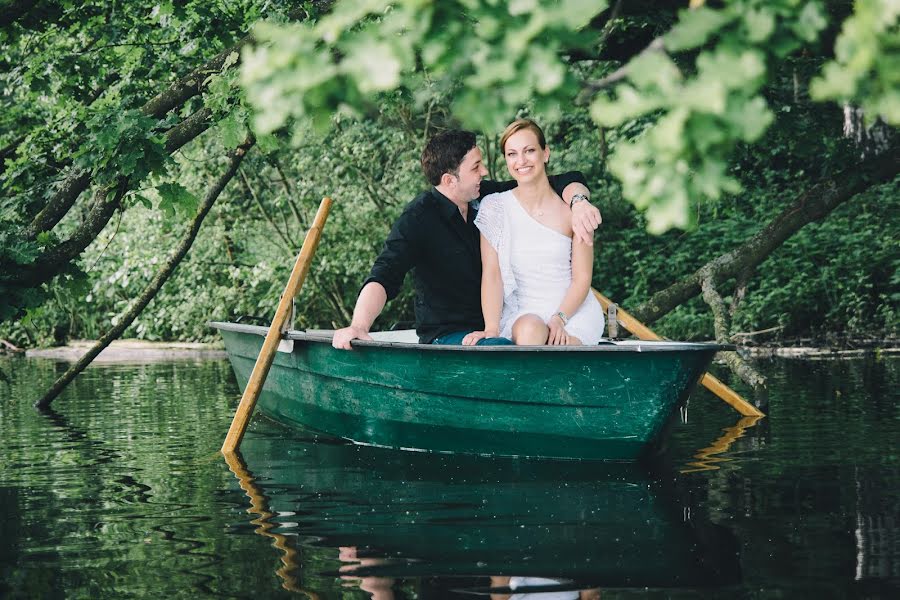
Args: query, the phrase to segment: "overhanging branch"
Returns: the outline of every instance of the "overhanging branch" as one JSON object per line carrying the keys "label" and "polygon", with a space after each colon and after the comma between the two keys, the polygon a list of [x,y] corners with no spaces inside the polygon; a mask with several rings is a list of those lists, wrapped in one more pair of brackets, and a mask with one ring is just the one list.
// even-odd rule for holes
{"label": "overhanging branch", "polygon": [[655,294],[647,301],[632,311],[635,317],[647,324],[652,323],[686,301],[700,294],[703,275],[708,272],[716,283],[738,274],[743,270],[756,267],[787,239],[808,223],[821,219],[839,206],[859,193],[873,186],[891,181],[900,173],[900,159],[894,147],[880,157],[868,160],[821,181],[802,194],[787,208],[741,246],[714,259],[681,281]]}

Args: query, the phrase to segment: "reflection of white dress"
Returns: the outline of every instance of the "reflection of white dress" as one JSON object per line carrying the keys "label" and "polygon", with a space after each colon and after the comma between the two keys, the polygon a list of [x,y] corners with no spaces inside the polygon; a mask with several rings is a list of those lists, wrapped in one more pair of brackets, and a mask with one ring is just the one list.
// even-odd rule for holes
{"label": "reflection of white dress", "polygon": [[[530,313],[536,314],[546,321],[557,311],[571,283],[572,277],[571,263],[572,239],[538,222],[527,213],[511,191],[487,195],[481,202],[475,221],[477,227],[498,254],[503,285],[503,306],[500,325],[500,337],[511,337],[512,325],[520,315]],[[570,318],[565,330],[587,345],[597,344],[603,334],[604,320],[602,307],[590,291],[579,309]]]}
{"label": "reflection of white dress", "polygon": [[[579,591],[549,591],[542,592],[515,593],[511,595],[509,600],[577,600],[580,596]],[[514,590],[520,587],[547,586],[552,586],[561,584],[559,580],[539,577],[531,577],[511,576],[509,584],[509,589]]]}

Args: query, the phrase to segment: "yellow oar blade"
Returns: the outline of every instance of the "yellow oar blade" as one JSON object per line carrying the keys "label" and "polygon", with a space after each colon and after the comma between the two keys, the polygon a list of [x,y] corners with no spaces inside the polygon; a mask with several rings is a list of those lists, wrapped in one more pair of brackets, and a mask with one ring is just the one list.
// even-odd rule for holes
{"label": "yellow oar blade", "polygon": [[[707,373],[701,378],[700,383],[733,408],[743,416],[751,416],[760,417],[765,416],[763,412],[745,400],[733,390],[709,373]],[[641,340],[661,340],[661,337],[620,307],[617,308],[617,319],[620,324]],[[593,288],[591,290],[606,312],[612,301]]]}

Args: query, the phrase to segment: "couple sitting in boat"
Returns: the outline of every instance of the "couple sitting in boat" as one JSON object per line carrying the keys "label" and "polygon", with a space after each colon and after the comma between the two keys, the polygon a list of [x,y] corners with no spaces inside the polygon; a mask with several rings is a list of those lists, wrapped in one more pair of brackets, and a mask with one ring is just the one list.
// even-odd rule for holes
{"label": "couple sitting in boat", "polygon": [[[397,219],[360,293],[350,325],[334,332],[333,347],[348,350],[352,339],[368,340],[370,327],[388,300],[396,296],[408,271],[414,270],[416,328],[420,343],[478,345],[562,345],[597,344],[604,327],[603,311],[590,291],[593,258],[592,236],[602,217],[590,202],[582,173],[573,172],[547,177],[546,168],[550,155],[541,128],[531,120],[521,118],[508,126],[500,141],[512,182],[481,181],[487,173],[473,133],[454,129],[437,134],[427,144],[420,159],[425,176],[434,187],[415,198]],[[477,208],[471,205],[473,200],[481,200]]]}

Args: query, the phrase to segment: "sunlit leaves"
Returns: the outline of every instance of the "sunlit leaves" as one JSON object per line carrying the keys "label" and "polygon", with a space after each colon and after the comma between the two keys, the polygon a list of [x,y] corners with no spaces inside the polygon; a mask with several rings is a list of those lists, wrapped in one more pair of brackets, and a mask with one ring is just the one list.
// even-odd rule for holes
{"label": "sunlit leaves", "polygon": [[222,120],[218,124],[218,129],[224,147],[229,148],[235,148],[243,142],[247,135],[247,129],[243,116],[243,111],[235,111]]}
{"label": "sunlit leaves", "polygon": [[813,97],[820,100],[835,100],[855,103],[863,108],[866,117],[870,122],[879,116],[892,125],[900,125],[900,31],[897,26],[900,15],[900,4],[894,0],[856,0],[854,14],[845,22],[835,45],[835,60],[826,64],[820,77],[812,82],[810,90]]}
{"label": "sunlit leaves", "polygon": [[512,3],[483,0],[398,0],[393,3],[337,1],[331,13],[316,24],[261,24],[254,32],[261,45],[246,50],[241,77],[250,102],[258,112],[254,121],[257,132],[271,132],[294,119],[307,119],[326,127],[334,113],[363,113],[373,108],[377,93],[401,88],[420,93],[424,76],[443,89],[463,84],[454,104],[454,113],[469,127],[489,130],[502,128],[524,104],[533,102],[549,105],[574,98],[578,90],[560,53],[561,48],[586,46],[591,40],[575,31],[608,6],[607,0],[520,0]]}
{"label": "sunlit leaves", "polygon": [[[753,143],[761,137],[774,119],[761,92],[769,74],[767,64],[777,53],[814,39],[825,25],[820,3],[785,0],[778,2],[751,1],[718,8],[701,7],[679,12],[679,21],[664,38],[664,49],[649,49],[627,63],[627,82],[618,85],[610,95],[598,94],[592,105],[592,117],[604,127],[618,127],[635,118],[653,118],[656,124],[639,137],[619,144],[610,159],[609,168],[622,182],[624,196],[646,212],[649,230],[658,233],[673,227],[690,226],[697,203],[739,191],[737,181],[728,174],[728,162],[737,143]],[[693,50],[696,58],[677,60],[668,53]],[[768,40],[779,36],[783,42],[774,49]]]}
{"label": "sunlit leaves", "polygon": [[695,9],[685,9],[680,12],[678,22],[665,37],[665,47],[674,52],[691,49],[704,45],[713,34],[736,17],[736,12],[731,8],[716,10],[702,6]]}

